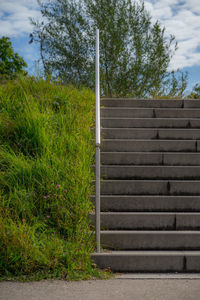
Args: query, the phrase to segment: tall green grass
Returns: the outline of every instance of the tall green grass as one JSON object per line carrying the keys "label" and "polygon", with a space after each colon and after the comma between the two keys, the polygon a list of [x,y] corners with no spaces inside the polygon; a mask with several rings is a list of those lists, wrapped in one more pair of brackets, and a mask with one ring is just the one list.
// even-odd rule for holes
{"label": "tall green grass", "polygon": [[90,260],[90,254],[94,249],[95,245],[88,218],[88,213],[92,208],[89,196],[92,192],[91,180],[93,175],[91,169],[94,157],[94,148],[91,128],[94,124],[94,94],[89,90],[63,86],[46,81],[33,78],[20,78],[0,86],[0,274],[1,278],[17,276],[24,278],[46,278],[50,277],[69,278],[87,278],[100,275]]}

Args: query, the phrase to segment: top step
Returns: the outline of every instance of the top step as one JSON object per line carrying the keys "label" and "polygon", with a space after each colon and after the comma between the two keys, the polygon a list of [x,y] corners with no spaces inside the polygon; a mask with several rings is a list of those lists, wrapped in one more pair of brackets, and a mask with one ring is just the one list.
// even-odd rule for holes
{"label": "top step", "polygon": [[158,108],[200,108],[200,100],[156,100],[140,99],[120,98],[104,98],[102,99],[101,100],[101,106],[106,107],[139,107]]}

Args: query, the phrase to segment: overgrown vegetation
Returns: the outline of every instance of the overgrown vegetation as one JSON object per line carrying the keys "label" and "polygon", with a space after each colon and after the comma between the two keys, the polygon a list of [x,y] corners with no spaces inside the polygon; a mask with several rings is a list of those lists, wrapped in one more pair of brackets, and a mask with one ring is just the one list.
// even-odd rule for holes
{"label": "overgrown vegetation", "polygon": [[66,87],[46,81],[27,77],[8,82],[0,87],[0,274],[1,278],[15,277],[20,278],[45,278],[54,277],[72,279],[81,278],[85,279],[94,276],[100,276],[99,272],[92,263],[89,255],[94,249],[95,241],[88,221],[88,213],[92,208],[89,196],[92,192],[91,182],[92,178],[91,164],[93,163],[94,147],[92,142],[93,134],[91,129],[93,125],[94,95],[90,90],[86,89],[77,90],[72,87]]}
{"label": "overgrown vegetation", "polygon": [[188,96],[189,99],[197,99],[195,100],[200,99],[200,84],[197,83],[193,88],[193,89],[189,95]]}

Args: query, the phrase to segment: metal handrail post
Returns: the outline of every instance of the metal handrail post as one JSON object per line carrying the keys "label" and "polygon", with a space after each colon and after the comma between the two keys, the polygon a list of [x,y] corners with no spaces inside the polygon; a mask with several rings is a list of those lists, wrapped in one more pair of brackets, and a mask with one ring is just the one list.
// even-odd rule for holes
{"label": "metal handrail post", "polygon": [[96,235],[97,253],[101,252],[100,251],[100,143],[101,145],[100,136],[100,81],[99,52],[99,29],[97,29],[96,32],[96,60],[95,67],[96,95]]}

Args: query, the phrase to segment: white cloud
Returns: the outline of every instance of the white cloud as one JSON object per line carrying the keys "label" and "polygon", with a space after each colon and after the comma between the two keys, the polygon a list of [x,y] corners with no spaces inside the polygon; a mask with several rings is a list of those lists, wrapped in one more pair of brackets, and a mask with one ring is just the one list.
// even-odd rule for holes
{"label": "white cloud", "polygon": [[21,36],[26,33],[28,33],[32,31],[32,27],[29,20],[29,17],[38,18],[40,17],[40,13],[38,5],[37,0],[0,0],[0,36],[4,36],[15,37]]}
{"label": "white cloud", "polygon": [[166,28],[166,33],[175,35],[176,39],[178,42],[178,49],[174,57],[171,62],[170,68],[173,69],[196,66],[200,64],[200,54],[199,50],[200,46],[200,4],[200,0],[145,0],[146,7],[150,12],[152,16],[154,21],[158,19]]}
{"label": "white cloud", "polygon": [[190,10],[195,13],[199,13],[200,15],[200,5],[199,0],[187,0],[186,2],[185,0],[184,6],[185,8]]}

